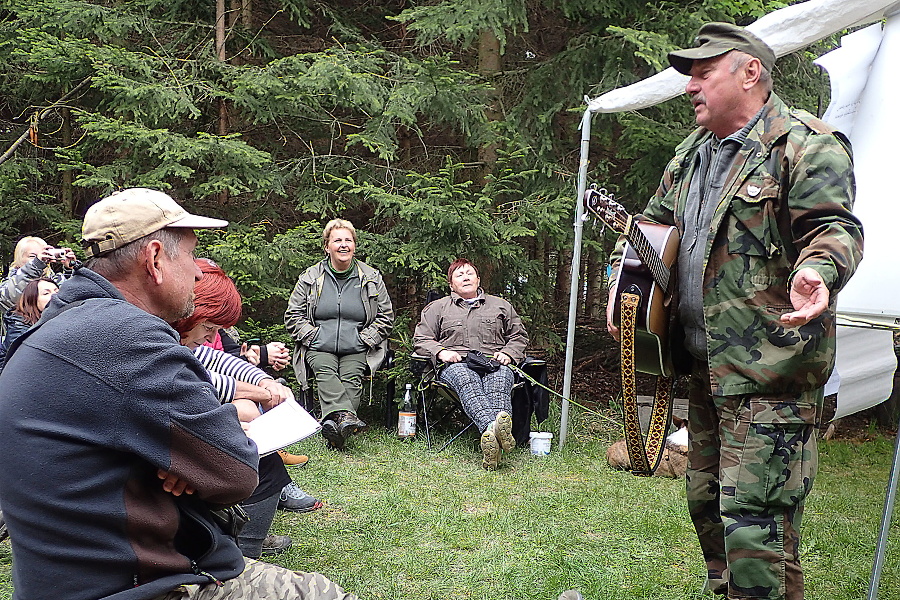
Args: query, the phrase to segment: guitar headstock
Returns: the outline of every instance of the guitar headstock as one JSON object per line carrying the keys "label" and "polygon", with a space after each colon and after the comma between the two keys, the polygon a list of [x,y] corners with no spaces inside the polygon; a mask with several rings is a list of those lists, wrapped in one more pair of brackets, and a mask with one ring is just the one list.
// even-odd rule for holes
{"label": "guitar headstock", "polygon": [[619,204],[614,200],[612,195],[608,194],[605,188],[597,188],[596,184],[592,184],[586,191],[583,199],[585,209],[600,219],[608,226],[616,232],[621,234],[625,233],[630,216],[623,206]]}

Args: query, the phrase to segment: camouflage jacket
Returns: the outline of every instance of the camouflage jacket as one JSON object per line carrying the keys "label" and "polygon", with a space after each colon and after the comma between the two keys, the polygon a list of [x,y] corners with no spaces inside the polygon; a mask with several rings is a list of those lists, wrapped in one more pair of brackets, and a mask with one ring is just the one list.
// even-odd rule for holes
{"label": "camouflage jacket", "polygon": [[[759,121],[749,134],[725,180],[706,241],[703,281],[703,307],[712,392],[717,395],[805,391],[824,386],[834,366],[835,332],[834,313],[836,294],[848,281],[862,257],[863,235],[862,225],[851,212],[856,188],[848,141],[809,113],[787,107],[773,92]],[[692,172],[694,153],[712,133],[700,127],[681,143],[666,168],[659,187],[643,214],[650,221],[674,226],[684,232],[684,214]],[[793,310],[788,289],[793,274],[806,266],[818,271],[831,292],[829,310],[801,327],[786,327],[778,320],[782,314]],[[614,267],[620,252],[613,254]],[[671,339],[681,339],[676,330]]]}

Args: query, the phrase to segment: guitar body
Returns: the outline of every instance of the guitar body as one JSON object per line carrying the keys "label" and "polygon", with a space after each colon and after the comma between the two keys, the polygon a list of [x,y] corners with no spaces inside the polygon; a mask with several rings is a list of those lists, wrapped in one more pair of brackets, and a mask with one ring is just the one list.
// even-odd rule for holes
{"label": "guitar body", "polygon": [[[614,302],[614,323],[621,328],[621,294],[626,293],[635,293],[640,297],[635,326],[635,370],[652,375],[671,376],[673,371],[668,344],[669,312],[671,307],[671,291],[674,287],[674,280],[670,285],[670,292],[666,293],[655,279],[652,273],[629,242],[619,268],[616,286],[609,293]],[[671,271],[677,258],[680,237],[675,227],[646,223],[635,223],[666,267]]]}

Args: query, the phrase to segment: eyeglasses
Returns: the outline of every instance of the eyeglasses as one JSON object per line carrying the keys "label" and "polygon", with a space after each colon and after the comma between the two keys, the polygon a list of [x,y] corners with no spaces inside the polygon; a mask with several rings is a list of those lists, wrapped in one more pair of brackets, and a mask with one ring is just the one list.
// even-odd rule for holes
{"label": "eyeglasses", "polygon": [[210,334],[217,332],[220,328],[219,326],[208,322],[204,322],[200,324],[206,332]]}

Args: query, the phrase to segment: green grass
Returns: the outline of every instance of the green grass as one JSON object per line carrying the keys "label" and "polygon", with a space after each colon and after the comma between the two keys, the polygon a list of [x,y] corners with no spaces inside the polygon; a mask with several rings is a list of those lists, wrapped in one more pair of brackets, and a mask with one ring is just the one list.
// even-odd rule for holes
{"label": "green grass", "polygon": [[[440,454],[429,453],[422,439],[405,443],[378,427],[352,442],[348,453],[328,452],[319,438],[304,441],[291,449],[312,455],[309,467],[290,469],[298,485],[327,503],[324,508],[309,514],[278,513],[273,531],[293,537],[293,548],[273,561],[293,569],[322,572],[359,596],[370,599],[555,599],[564,588],[580,588],[588,600],[665,599],[680,600],[701,598],[703,563],[685,508],[682,481],[639,478],[607,468],[604,451],[615,433],[602,421],[582,417],[577,411],[566,448],[560,452],[555,442],[549,457],[532,457],[525,449],[512,452],[495,473],[483,472],[472,439],[464,438]],[[866,596],[893,448],[891,439],[879,439],[863,444],[824,442],[820,445],[821,468],[803,523],[803,554],[808,600],[851,600]],[[892,530],[879,598],[900,600],[900,515]],[[9,597],[10,545],[0,544],[0,597]]]}

